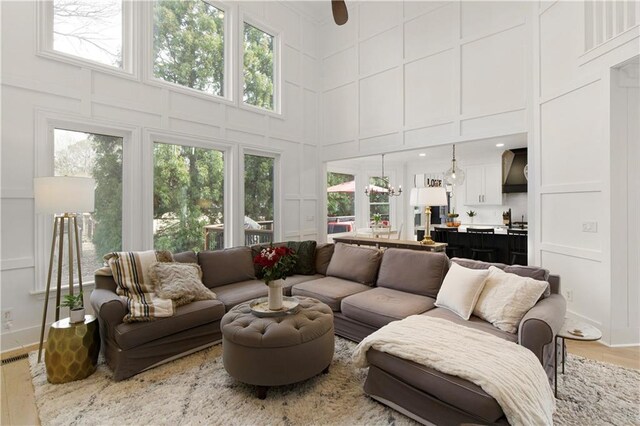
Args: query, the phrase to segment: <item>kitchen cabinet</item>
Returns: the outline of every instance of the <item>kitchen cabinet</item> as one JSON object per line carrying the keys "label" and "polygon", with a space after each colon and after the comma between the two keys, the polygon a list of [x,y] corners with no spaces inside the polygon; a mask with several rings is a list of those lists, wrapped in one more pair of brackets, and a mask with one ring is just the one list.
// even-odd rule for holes
{"label": "kitchen cabinet", "polygon": [[500,164],[488,164],[490,165],[469,166],[466,171],[466,187],[465,204],[470,206],[477,205],[502,205],[502,172]]}

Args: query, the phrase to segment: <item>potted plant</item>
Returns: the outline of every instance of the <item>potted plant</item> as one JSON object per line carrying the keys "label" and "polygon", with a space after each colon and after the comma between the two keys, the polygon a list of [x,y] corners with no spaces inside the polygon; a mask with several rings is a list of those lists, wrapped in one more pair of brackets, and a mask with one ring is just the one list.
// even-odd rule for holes
{"label": "potted plant", "polygon": [[372,216],[372,221],[373,227],[379,227],[380,224],[382,220],[382,217],[380,213],[374,213]]}
{"label": "potted plant", "polygon": [[68,294],[64,296],[64,300],[58,307],[69,307],[70,322],[75,323],[84,322],[85,318],[85,310],[83,302],[83,294],[84,293],[80,292],[76,295]]}
{"label": "potted plant", "polygon": [[262,267],[263,278],[262,279],[268,287],[268,309],[274,311],[281,310],[283,306],[283,294],[282,290],[285,278],[293,271],[295,266],[297,257],[292,249],[285,247],[275,247],[271,246],[263,249],[254,259],[254,263]]}
{"label": "potted plant", "polygon": [[467,212],[467,216],[468,215],[470,219],[470,223],[473,224],[474,222],[474,217],[477,216],[477,212],[471,210]]}

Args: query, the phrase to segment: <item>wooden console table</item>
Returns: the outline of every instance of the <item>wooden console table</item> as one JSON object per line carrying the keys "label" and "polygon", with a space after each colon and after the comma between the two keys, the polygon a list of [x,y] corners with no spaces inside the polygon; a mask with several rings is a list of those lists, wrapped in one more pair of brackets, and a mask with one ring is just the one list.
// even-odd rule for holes
{"label": "wooden console table", "polygon": [[390,248],[399,248],[438,252],[444,252],[447,245],[446,243],[436,243],[432,245],[425,245],[421,244],[417,241],[411,240],[399,240],[382,238],[362,237],[334,237],[332,241],[348,244],[372,246]]}

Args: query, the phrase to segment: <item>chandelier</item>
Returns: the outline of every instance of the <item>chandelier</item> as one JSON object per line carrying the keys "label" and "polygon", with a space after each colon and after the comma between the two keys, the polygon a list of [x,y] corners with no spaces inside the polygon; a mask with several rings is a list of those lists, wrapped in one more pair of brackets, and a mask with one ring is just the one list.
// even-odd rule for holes
{"label": "chandelier", "polygon": [[382,187],[374,185],[367,185],[364,192],[366,196],[376,193],[388,193],[389,196],[398,196],[402,194],[402,189],[401,184],[397,190],[392,186],[390,185],[389,180],[384,173],[384,154],[382,154],[382,166],[381,175],[380,179],[384,181],[384,186]]}
{"label": "chandelier", "polygon": [[457,167],[456,163],[455,154],[455,145],[454,143],[453,148],[452,166],[444,174],[444,178],[446,183],[452,185],[459,185],[463,183],[465,179],[465,174],[463,170]]}

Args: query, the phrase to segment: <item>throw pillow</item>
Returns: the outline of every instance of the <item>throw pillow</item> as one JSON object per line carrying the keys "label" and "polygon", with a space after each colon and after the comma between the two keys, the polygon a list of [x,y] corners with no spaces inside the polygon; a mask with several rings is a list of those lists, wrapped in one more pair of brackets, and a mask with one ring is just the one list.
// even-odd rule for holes
{"label": "throw pillow", "polygon": [[487,278],[489,274],[489,270],[478,270],[466,268],[456,263],[452,263],[450,268],[444,279],[443,283],[438,293],[435,305],[452,311],[465,320],[469,319],[484,286]]}
{"label": "throw pillow", "polygon": [[315,261],[316,241],[309,240],[307,241],[291,241],[287,242],[287,247],[293,249],[297,257],[296,263],[292,274],[311,275],[316,274]]}
{"label": "throw pillow", "polygon": [[124,322],[150,321],[157,317],[168,317],[174,314],[172,300],[158,297],[154,292],[154,286],[148,274],[149,267],[156,262],[172,262],[173,258],[169,251],[155,251],[151,250],[140,252],[113,252],[104,256],[113,273],[113,278],[116,283],[116,294],[127,299],[128,313],[123,319]]}
{"label": "throw pillow", "polygon": [[149,267],[149,275],[155,286],[155,291],[158,296],[165,299],[172,299],[175,303],[176,307],[182,306],[190,303],[194,301],[205,300],[211,300],[216,298],[216,294],[204,286],[201,281],[202,273],[200,266],[192,263],[155,263]]}
{"label": "throw pillow", "polygon": [[490,274],[486,281],[484,288],[476,305],[473,314],[490,323],[501,330],[511,333],[516,333],[519,324],[523,317],[536,303],[549,285],[546,281],[540,281],[506,272],[494,267],[489,267]]}
{"label": "throw pillow", "polygon": [[322,243],[316,245],[315,264],[316,272],[323,275],[327,275],[327,270],[333,254],[335,247],[333,243]]}

